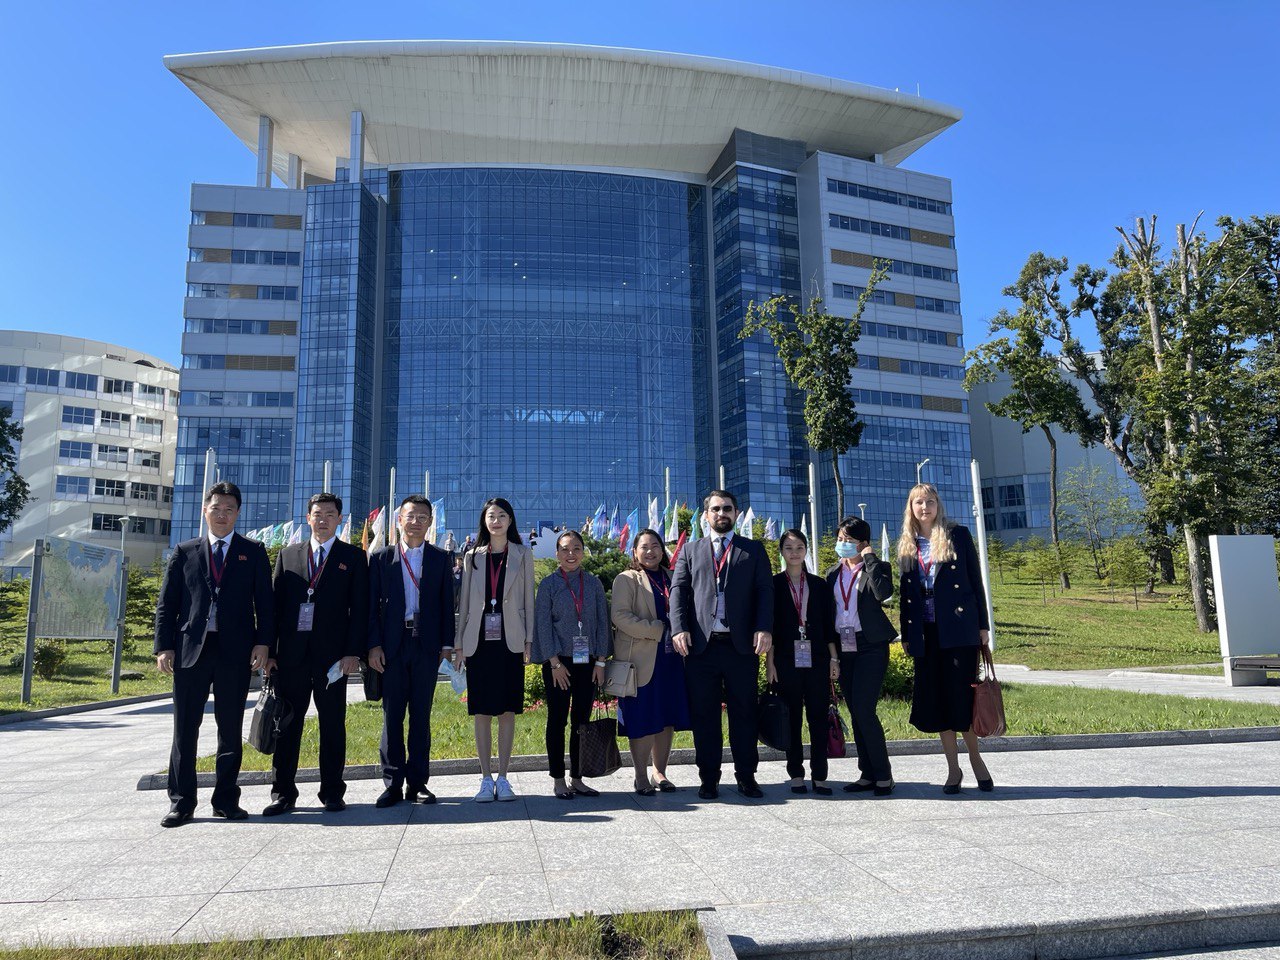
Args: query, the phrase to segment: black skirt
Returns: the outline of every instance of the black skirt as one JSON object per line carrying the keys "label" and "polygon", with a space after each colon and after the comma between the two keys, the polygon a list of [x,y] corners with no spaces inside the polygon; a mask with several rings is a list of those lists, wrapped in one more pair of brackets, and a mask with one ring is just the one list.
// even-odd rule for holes
{"label": "black skirt", "polygon": [[972,726],[974,687],[977,678],[979,647],[975,645],[943,649],[939,647],[936,624],[924,623],[924,656],[914,658],[914,677],[910,723],[921,732],[966,731]]}
{"label": "black skirt", "polygon": [[523,654],[510,651],[504,641],[484,641],[482,626],[480,642],[475,653],[466,659],[467,688],[467,709],[469,715],[497,716],[510,712],[520,714],[524,708],[524,671]]}

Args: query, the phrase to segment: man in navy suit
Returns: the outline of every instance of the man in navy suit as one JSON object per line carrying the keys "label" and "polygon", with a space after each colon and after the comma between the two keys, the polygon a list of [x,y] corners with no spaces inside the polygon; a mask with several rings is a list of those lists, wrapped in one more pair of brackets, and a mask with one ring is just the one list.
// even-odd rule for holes
{"label": "man in navy suit", "polygon": [[263,811],[263,816],[277,816],[292,811],[299,795],[295,780],[306,714],[312,700],[316,704],[319,738],[320,800],[328,813],[345,810],[345,717],[347,698],[347,675],[355,671],[364,649],[368,598],[367,564],[363,550],[336,537],[342,513],[342,500],[330,492],[310,497],[306,519],[313,533],[306,543],[288,545],[278,554],[274,574],[277,619],[276,642],[272,655],[277,667],[276,683],[281,697],[292,711],[289,723],[282,728],[273,759],[272,801]]}
{"label": "man in navy suit", "polygon": [[769,561],[763,546],[747,537],[733,536],[738,513],[736,498],[729,491],[713,490],[703,503],[712,533],[680,552],[671,586],[671,623],[673,646],[685,659],[687,695],[701,785],[698,796],[705,799],[717,798],[722,759],[721,702],[727,709],[730,741],[739,793],[754,798],[764,796],[755,779],[759,758],[757,746],[757,689],[758,657],[767,653],[772,643],[774,589]]}
{"label": "man in navy suit", "polygon": [[239,805],[240,790],[237,781],[242,755],[242,728],[251,670],[265,667],[274,633],[274,609],[269,561],[264,546],[234,533],[242,496],[235,484],[220,481],[205,494],[203,512],[208,528],[207,535],[180,543],[173,552],[166,569],[156,612],[154,648],[158,669],[174,676],[174,729],[168,776],[170,810],[161,821],[163,827],[176,827],[191,820],[197,802],[195,765],[199,730],[212,688],[217,732],[216,785],[211,799],[214,816],[241,821],[248,815]]}
{"label": "man in navy suit", "polygon": [[[383,548],[370,556],[368,646],[367,661],[371,669],[382,672],[384,721],[380,749],[385,789],[375,803],[379,808],[392,807],[407,796],[410,802],[434,803],[435,797],[427,787],[431,739],[430,720],[439,667],[443,658],[452,654],[455,634],[453,570],[448,554],[424,542],[433,519],[431,503],[419,494],[405,497],[398,512],[401,544]],[[405,713],[409,720],[406,752]]]}

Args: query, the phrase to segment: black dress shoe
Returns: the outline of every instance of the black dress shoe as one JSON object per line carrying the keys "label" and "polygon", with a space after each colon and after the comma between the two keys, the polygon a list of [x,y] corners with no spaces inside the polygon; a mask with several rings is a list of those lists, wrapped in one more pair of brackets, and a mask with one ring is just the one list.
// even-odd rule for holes
{"label": "black dress shoe", "polygon": [[753,779],[745,779],[737,781],[737,789],[740,794],[749,798],[763,798],[764,794],[757,782]]}
{"label": "black dress shoe", "polygon": [[699,798],[706,800],[717,799],[719,795],[718,785],[714,784],[704,784],[699,786],[698,794]]}
{"label": "black dress shoe", "polygon": [[340,812],[345,810],[347,805],[343,799],[339,798],[335,798],[324,802],[324,810],[331,813]]}
{"label": "black dress shoe", "polygon": [[789,790],[794,794],[808,794],[808,787],[802,783],[798,785],[792,785]]}
{"label": "black dress shoe", "polygon": [[388,808],[400,802],[404,799],[404,794],[401,788],[395,787],[387,787],[379,796],[375,802],[375,807],[381,809]]}
{"label": "black dress shoe", "polygon": [[249,817],[247,811],[238,806],[223,809],[215,808],[212,809],[213,816],[217,818],[223,818],[232,821],[246,820]]}
{"label": "black dress shoe", "polygon": [[977,785],[980,791],[985,792],[992,792],[994,788],[994,783],[992,778],[988,778],[986,779],[977,779]]}
{"label": "black dress shoe", "polygon": [[873,791],[875,796],[887,796],[892,793],[896,785],[894,780],[890,778],[888,784],[883,786],[876,784]]}
{"label": "black dress shoe", "polygon": [[294,799],[286,798],[275,798],[263,811],[261,816],[268,817],[273,817],[282,815],[290,812],[295,808],[296,802]]}
{"label": "black dress shoe", "polygon": [[874,789],[874,782],[867,780],[861,780],[844,785],[843,792],[853,793],[870,791]]}
{"label": "black dress shoe", "polygon": [[651,778],[650,782],[651,786],[655,787],[659,792],[676,792],[679,788],[672,782],[668,779],[657,781]]}
{"label": "black dress shoe", "polygon": [[829,786],[821,786],[814,782],[812,782],[812,791],[817,795],[824,796],[829,796],[833,794],[833,789]]}
{"label": "black dress shoe", "polygon": [[436,796],[424,785],[411,785],[406,792],[406,797],[411,803],[432,804],[436,803]]}
{"label": "black dress shoe", "polygon": [[161,826],[165,828],[172,828],[180,826],[190,821],[193,816],[192,812],[169,811],[161,820]]}
{"label": "black dress shoe", "polygon": [[948,782],[943,784],[942,792],[947,795],[954,795],[960,793],[963,774],[961,773],[954,783]]}

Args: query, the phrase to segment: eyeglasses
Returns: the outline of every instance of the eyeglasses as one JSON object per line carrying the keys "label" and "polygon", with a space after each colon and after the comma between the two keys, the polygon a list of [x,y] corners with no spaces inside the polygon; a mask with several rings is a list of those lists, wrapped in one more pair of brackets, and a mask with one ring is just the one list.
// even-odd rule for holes
{"label": "eyeglasses", "polygon": [[413,513],[415,514],[405,514],[401,516],[404,523],[428,523],[433,518],[428,514]]}
{"label": "eyeglasses", "polygon": [[736,511],[736,507],[730,505],[724,506],[715,506],[707,508],[709,513],[732,513]]}

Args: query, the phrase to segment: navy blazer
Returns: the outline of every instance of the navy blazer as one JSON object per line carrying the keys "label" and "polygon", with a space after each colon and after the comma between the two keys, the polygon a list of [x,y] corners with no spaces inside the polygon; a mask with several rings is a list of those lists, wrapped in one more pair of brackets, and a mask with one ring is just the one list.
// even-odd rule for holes
{"label": "navy blazer", "polygon": [[[234,533],[228,543],[220,588],[218,611],[218,656],[242,657],[247,670],[252,647],[260,645],[271,646],[275,637],[274,602],[272,593],[270,564],[264,546]],[[192,667],[199,660],[203,647],[208,616],[214,593],[208,536],[183,541],[174,549],[166,568],[155,615],[154,653],[175,650],[177,667]]]}
{"label": "navy blazer", "polygon": [[[404,578],[399,548],[393,545],[374,552],[369,559],[369,606],[367,648],[360,656],[367,657],[367,651],[381,645],[384,656],[391,660],[399,654],[404,636],[405,608]],[[424,544],[421,572],[419,579],[418,616],[419,637],[426,647],[436,650],[453,647],[455,643],[455,583],[449,555],[436,547]]]}
{"label": "navy blazer", "polygon": [[[739,653],[754,654],[754,632],[773,632],[774,596],[770,563],[763,545],[736,533],[730,541],[725,598],[725,619],[735,648]],[[673,635],[687,632],[692,636],[691,653],[698,654],[707,648],[715,613],[716,589],[712,535],[684,547],[678,557],[671,587],[671,627]]]}
{"label": "navy blazer", "polygon": [[[856,589],[856,604],[864,641],[867,645],[888,643],[897,638],[898,633],[881,606],[893,597],[893,568],[889,562],[873,554],[863,558],[864,567]],[[842,566],[838,564],[826,573],[826,581],[829,586],[828,590],[833,599],[833,605],[842,605],[843,599],[836,579]]]}
{"label": "navy blazer", "polygon": [[277,556],[274,576],[277,634],[273,655],[281,668],[299,667],[307,663],[326,670],[340,658],[364,656],[368,613],[368,575],[365,554],[359,547],[335,538],[312,597],[315,607],[312,630],[297,631],[299,606],[306,601],[309,578],[307,553],[309,541],[284,547]]}
{"label": "navy blazer", "polygon": [[[811,643],[812,659],[815,664],[831,661],[829,645],[839,643],[834,624],[835,608],[832,602],[830,590],[821,578],[806,572],[807,609],[806,634]],[[787,574],[783,572],[773,576],[774,604],[773,648],[776,664],[780,655],[792,661],[795,642],[799,634],[799,621]]]}
{"label": "navy blazer", "polygon": [[[980,645],[979,631],[990,627],[980,565],[972,535],[964,525],[955,525],[949,533],[956,556],[954,560],[936,563],[934,588],[935,610],[939,647],[948,648]],[[899,594],[901,600],[900,617],[903,642],[911,655],[924,656],[924,638],[923,634],[925,599],[921,572],[917,562],[908,571],[900,573]]]}

